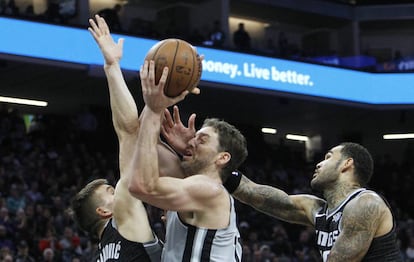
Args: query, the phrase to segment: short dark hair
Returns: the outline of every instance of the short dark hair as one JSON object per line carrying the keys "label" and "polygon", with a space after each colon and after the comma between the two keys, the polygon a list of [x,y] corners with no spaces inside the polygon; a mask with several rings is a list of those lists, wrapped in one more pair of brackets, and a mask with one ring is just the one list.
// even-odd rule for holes
{"label": "short dark hair", "polygon": [[366,186],[369,182],[372,176],[374,167],[373,160],[371,155],[367,149],[361,145],[356,143],[350,142],[346,142],[339,144],[342,146],[341,153],[345,158],[349,157],[353,159],[354,163],[355,170],[355,174],[361,186]]}
{"label": "short dark hair", "polygon": [[227,179],[228,175],[235,170],[244,162],[248,155],[246,139],[236,127],[222,120],[215,118],[206,118],[203,124],[203,127],[213,127],[218,134],[219,148],[220,151],[224,151],[230,153],[231,157],[230,161],[226,165],[221,172],[220,175],[223,182]]}
{"label": "short dark hair", "polygon": [[73,218],[80,229],[88,233],[89,236],[95,241],[99,240],[98,230],[103,226],[105,222],[94,210],[101,204],[99,199],[96,198],[96,189],[102,185],[108,184],[108,181],[105,179],[96,179],[90,182],[75,195],[71,202],[71,209],[73,213]]}

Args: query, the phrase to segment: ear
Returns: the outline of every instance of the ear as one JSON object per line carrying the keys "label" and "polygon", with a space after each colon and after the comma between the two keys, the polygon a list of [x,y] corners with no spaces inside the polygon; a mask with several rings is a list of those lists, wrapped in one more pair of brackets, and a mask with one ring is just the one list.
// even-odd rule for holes
{"label": "ear", "polygon": [[96,208],[96,213],[101,217],[105,219],[112,217],[112,211],[111,211],[108,209],[100,206]]}
{"label": "ear", "polygon": [[346,158],[348,159],[344,160],[343,167],[342,165],[341,172],[346,172],[350,170],[354,167],[354,163],[353,158]]}
{"label": "ear", "polygon": [[229,162],[231,158],[231,154],[227,152],[220,152],[218,155],[218,157],[216,161],[217,165],[219,166],[223,166],[225,165]]}

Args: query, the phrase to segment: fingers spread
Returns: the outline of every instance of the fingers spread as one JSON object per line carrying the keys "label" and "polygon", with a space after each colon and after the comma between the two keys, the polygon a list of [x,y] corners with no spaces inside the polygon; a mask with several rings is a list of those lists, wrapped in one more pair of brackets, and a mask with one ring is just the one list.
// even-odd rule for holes
{"label": "fingers spread", "polygon": [[177,123],[182,124],[181,121],[181,119],[178,106],[174,106],[173,108],[173,112],[174,122]]}

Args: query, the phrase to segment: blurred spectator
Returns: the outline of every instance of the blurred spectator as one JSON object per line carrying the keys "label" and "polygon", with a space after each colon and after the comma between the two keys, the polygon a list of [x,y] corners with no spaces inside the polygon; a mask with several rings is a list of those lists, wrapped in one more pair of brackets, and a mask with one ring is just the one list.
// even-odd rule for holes
{"label": "blurred spectator", "polygon": [[9,211],[7,207],[4,206],[0,208],[0,225],[4,226],[7,232],[13,232],[13,222],[10,216],[9,215]]}
{"label": "blurred spectator", "polygon": [[26,192],[26,196],[28,200],[32,203],[35,203],[43,201],[44,198],[42,193],[39,190],[39,185],[38,181],[31,181],[29,190]]}
{"label": "blurred spectator", "polygon": [[409,239],[408,245],[406,249],[405,250],[404,254],[406,258],[405,262],[413,262],[414,260],[414,237],[412,234]]}
{"label": "blurred spectator", "polygon": [[27,6],[23,15],[27,18],[33,18],[37,17],[35,13],[34,12],[34,6],[31,4]]}
{"label": "blurred spectator", "polygon": [[238,24],[238,28],[233,34],[233,42],[236,48],[237,49],[241,51],[249,51],[251,47],[250,44],[250,38],[249,33],[245,30],[244,23],[240,23]]}
{"label": "blurred spectator", "polygon": [[267,244],[263,244],[263,246],[262,244],[257,252],[256,251],[255,257],[255,261],[258,262],[272,262],[275,256],[275,255]]}
{"label": "blurred spectator", "polygon": [[17,251],[16,258],[15,262],[33,262],[37,261],[29,254],[29,247],[26,241],[22,240],[23,241],[20,241],[17,247]]}
{"label": "blurred spectator", "polygon": [[222,28],[221,29],[221,24],[219,20],[215,20],[213,24],[213,27],[208,36],[207,45],[210,45],[217,48],[222,48],[224,45],[226,37],[226,35]]}
{"label": "blurred spectator", "polygon": [[66,226],[64,230],[64,234],[62,238],[59,241],[59,246],[61,247],[62,251],[62,261],[65,262],[71,262],[73,258],[75,258],[80,255],[81,255],[82,251],[80,245],[80,238],[76,235],[73,232],[72,228],[68,226]]}
{"label": "blurred spectator", "polygon": [[40,238],[38,245],[40,252],[43,252],[47,249],[51,249],[55,253],[56,251],[60,251],[61,248],[58,240],[56,236],[55,232],[53,228],[48,228],[45,233],[44,237]]}
{"label": "blurred spectator", "polygon": [[272,237],[273,241],[272,250],[277,256],[286,256],[288,257],[292,255],[292,249],[291,242],[285,228],[284,228],[282,224],[276,224],[272,229]]}
{"label": "blurred spectator", "polygon": [[6,4],[4,8],[3,13],[7,15],[15,16],[19,15],[19,8],[16,6],[15,1],[16,0],[9,0],[7,4]]}
{"label": "blurred spectator", "polygon": [[10,188],[10,193],[6,200],[7,206],[8,209],[11,214],[16,214],[17,210],[21,208],[24,209],[26,205],[26,200],[23,194],[22,195],[22,191],[17,184],[12,184]]}
{"label": "blurred spectator", "polygon": [[254,262],[254,254],[253,254],[251,249],[250,246],[244,243],[243,242],[242,249],[242,258],[241,262]]}
{"label": "blurred spectator", "polygon": [[189,36],[188,40],[190,44],[195,45],[202,45],[204,43],[205,39],[205,37],[203,36],[198,28],[194,28]]}
{"label": "blurred spectator", "polygon": [[98,12],[99,15],[103,17],[111,30],[117,32],[122,32],[123,28],[120,21],[120,13],[122,9],[122,5],[120,4],[115,4],[113,8],[106,8],[99,11]]}
{"label": "blurred spectator", "polygon": [[52,248],[47,248],[43,251],[42,255],[43,254],[41,261],[42,262],[55,262],[59,261],[59,260],[55,258],[55,253]]}
{"label": "blurred spectator", "polygon": [[15,235],[16,238],[21,239],[25,236],[25,234],[27,227],[26,216],[25,212],[23,208],[19,208],[13,218],[13,223],[14,227]]}
{"label": "blurred spectator", "polygon": [[263,51],[264,53],[269,55],[272,56],[276,55],[277,53],[277,48],[272,38],[268,37],[270,38],[267,38],[265,47]]}
{"label": "blurred spectator", "polygon": [[5,226],[1,225],[0,226],[0,250],[5,250],[14,251],[15,249],[15,245],[12,240],[12,232],[8,233]]}
{"label": "blurred spectator", "polygon": [[1,262],[13,262],[13,255],[9,252],[6,253],[2,256],[0,257],[2,258]]}
{"label": "blurred spectator", "polygon": [[45,15],[47,20],[54,23],[64,23],[64,19],[60,13],[59,8],[60,8],[59,3],[60,5],[60,0],[48,0],[47,9]]}

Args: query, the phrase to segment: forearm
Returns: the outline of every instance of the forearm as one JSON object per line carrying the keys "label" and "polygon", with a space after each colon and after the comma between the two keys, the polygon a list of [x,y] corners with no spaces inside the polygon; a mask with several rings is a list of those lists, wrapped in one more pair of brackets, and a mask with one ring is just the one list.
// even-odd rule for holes
{"label": "forearm", "polygon": [[237,199],[242,202],[249,205],[259,211],[271,216],[288,222],[306,225],[311,225],[303,209],[297,206],[291,197],[284,191],[274,187],[266,185],[256,184],[243,175],[239,185],[232,195]]}
{"label": "forearm", "polygon": [[262,212],[273,216],[277,216],[280,211],[285,208],[289,208],[290,203],[288,200],[288,195],[284,191],[274,188],[270,186],[257,184],[253,182],[245,176],[243,175],[240,184],[234,192],[233,195],[235,198],[244,203],[249,205]]}
{"label": "forearm", "polygon": [[121,132],[134,133],[138,126],[138,113],[136,105],[134,99],[129,90],[125,82],[119,63],[114,63],[110,65],[106,64],[104,68],[107,79],[109,89],[110,101],[113,123],[116,132],[119,137]]}
{"label": "forearm", "polygon": [[141,126],[136,143],[135,148],[134,159],[132,163],[134,166],[134,170],[130,185],[130,191],[139,194],[150,194],[154,189],[159,176],[159,170],[157,145],[159,140],[159,136],[161,119],[161,113],[156,113],[154,112],[146,106],[142,112],[141,119]]}

